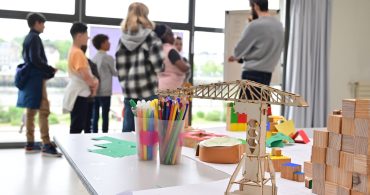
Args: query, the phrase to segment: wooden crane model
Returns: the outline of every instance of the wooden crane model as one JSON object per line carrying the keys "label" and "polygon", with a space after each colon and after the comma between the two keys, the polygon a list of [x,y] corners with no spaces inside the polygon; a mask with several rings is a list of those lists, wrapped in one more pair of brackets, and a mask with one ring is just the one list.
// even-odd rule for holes
{"label": "wooden crane model", "polygon": [[[307,107],[308,105],[304,99],[298,95],[286,92],[255,82],[247,80],[239,80],[230,82],[222,82],[196,86],[192,87],[179,88],[174,90],[158,90],[158,96],[175,96],[180,97],[184,96],[196,98],[233,101],[235,102],[235,108],[236,112],[248,114],[248,123],[246,131],[246,145],[245,152],[231,177],[228,185],[225,194],[270,195],[277,195],[277,190],[275,178],[275,172],[270,157],[266,153],[265,140],[266,130],[267,110],[268,104],[273,104],[289,106]],[[268,163],[269,177],[265,177],[265,163]],[[239,189],[231,192],[233,183],[239,185]],[[242,178],[237,181],[240,171],[242,167]],[[271,185],[267,184],[271,181]]]}

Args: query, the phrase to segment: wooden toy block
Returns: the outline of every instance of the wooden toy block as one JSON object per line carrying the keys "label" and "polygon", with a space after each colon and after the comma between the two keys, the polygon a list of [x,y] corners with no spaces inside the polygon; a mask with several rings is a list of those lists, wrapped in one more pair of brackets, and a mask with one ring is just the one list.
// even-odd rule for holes
{"label": "wooden toy block", "polygon": [[325,181],[318,181],[314,179],[313,178],[312,189],[312,193],[320,195],[324,195],[325,193]]}
{"label": "wooden toy block", "polygon": [[370,173],[370,160],[369,156],[365,155],[354,154],[354,168],[353,172],[361,174],[366,175]]}
{"label": "wooden toy block", "polygon": [[238,123],[238,129],[243,130],[241,131],[246,131],[247,125],[246,123]]}
{"label": "wooden toy block", "polygon": [[329,132],[328,147],[336,150],[341,150],[342,135],[337,133],[331,132]]}
{"label": "wooden toy block", "polygon": [[267,139],[271,137],[272,136],[272,132],[270,131],[266,131],[266,137]]}
{"label": "wooden toy block", "polygon": [[234,108],[232,106],[231,111],[230,122],[233,123],[238,123],[238,117],[237,113],[236,113]]}
{"label": "wooden toy block", "polygon": [[246,123],[232,123],[229,125],[230,129],[228,130],[233,131],[246,131]]}
{"label": "wooden toy block", "polygon": [[339,168],[338,167],[330,166],[326,166],[325,180],[336,184],[338,183],[339,172]]}
{"label": "wooden toy block", "polygon": [[276,128],[279,132],[284,134],[288,136],[292,136],[296,133],[295,124],[294,126],[294,121],[290,120],[287,120],[283,122],[276,125],[275,126]]}
{"label": "wooden toy block", "polygon": [[339,166],[340,168],[345,170],[348,171],[353,172],[354,166],[354,154],[353,154],[346,152],[341,151],[340,154],[340,166]]}
{"label": "wooden toy block", "polygon": [[355,136],[357,136],[362,137],[369,138],[370,124],[370,119],[355,118]]}
{"label": "wooden toy block", "polygon": [[282,120],[284,120],[286,119],[282,116],[268,116],[268,121],[272,123],[277,123]]}
{"label": "wooden toy block", "polygon": [[305,176],[303,172],[294,172],[293,175],[293,180],[299,182],[304,182],[304,180]]}
{"label": "wooden toy block", "polygon": [[281,177],[285,179],[292,180],[294,180],[294,172],[301,172],[301,165],[293,163],[286,163],[282,165],[281,173]]}
{"label": "wooden toy block", "polygon": [[337,150],[331,148],[327,148],[326,155],[326,163],[327,165],[339,167],[340,156],[340,152],[341,151]]}
{"label": "wooden toy block", "polygon": [[342,119],[342,127],[341,132],[343,135],[347,135],[354,136],[355,124],[354,118],[350,118],[344,117]]}
{"label": "wooden toy block", "polygon": [[238,114],[238,121],[236,122],[241,123],[246,123],[247,121],[247,115],[243,113],[244,114]]}
{"label": "wooden toy block", "polygon": [[329,115],[328,117],[327,126],[327,130],[330,132],[341,133],[342,117],[341,115]]}
{"label": "wooden toy block", "polygon": [[354,136],[342,135],[342,142],[341,146],[342,144],[341,150],[345,152],[352,153],[354,153]]}
{"label": "wooden toy block", "polygon": [[327,131],[314,130],[313,146],[324,148],[326,148],[328,144],[328,140],[329,132]]}
{"label": "wooden toy block", "polygon": [[352,172],[347,171],[343,169],[339,169],[338,172],[339,172],[338,185],[343,186],[341,187],[352,188]]}
{"label": "wooden toy block", "polygon": [[272,148],[271,153],[272,156],[282,156],[282,152],[280,148]]}
{"label": "wooden toy block", "polygon": [[370,99],[357,99],[356,101],[355,114],[355,118],[360,118],[369,119],[370,117]]}
{"label": "wooden toy block", "polygon": [[301,143],[306,144],[310,142],[310,140],[307,135],[305,131],[303,130],[298,130],[294,135],[292,138],[295,142],[296,143]]}
{"label": "wooden toy block", "polygon": [[338,185],[338,195],[351,195],[351,191],[350,188],[348,188]]}
{"label": "wooden toy block", "polygon": [[318,181],[323,182],[325,181],[325,176],[326,170],[325,172],[326,165],[324,164],[316,163],[312,163],[312,176],[314,177],[312,177],[314,181]]}
{"label": "wooden toy block", "polygon": [[370,145],[368,143],[368,138],[361,137],[357,137],[357,135],[354,139],[354,154],[366,155],[370,155],[369,152],[370,150],[369,149]]}
{"label": "wooden toy block", "polygon": [[351,118],[355,118],[355,112],[356,104],[356,100],[354,99],[344,99],[342,102],[342,116],[344,117]]}
{"label": "wooden toy block", "polygon": [[[291,162],[291,158],[286,156],[270,156],[271,160],[272,161],[275,172],[281,172],[282,166],[282,165],[286,163],[290,163]],[[269,170],[267,165],[269,164],[265,163],[265,167],[266,171],[270,171]]]}
{"label": "wooden toy block", "polygon": [[367,195],[365,193],[359,192],[355,190],[352,189],[351,191],[351,195]]}
{"label": "wooden toy block", "polygon": [[334,115],[342,115],[342,111],[337,109],[338,110],[333,110],[332,113]]}
{"label": "wooden toy block", "polygon": [[309,189],[312,189],[312,178],[308,177],[305,177],[305,187]]}
{"label": "wooden toy block", "polygon": [[325,164],[326,160],[326,149],[328,148],[324,148],[312,146],[312,151],[311,162],[314,163],[318,163]]}
{"label": "wooden toy block", "polygon": [[305,162],[304,163],[304,172],[306,177],[308,177],[312,178],[312,163],[307,161]]}
{"label": "wooden toy block", "polygon": [[338,193],[338,185],[334,183],[329,182],[325,182],[325,195],[337,195]]}
{"label": "wooden toy block", "polygon": [[353,173],[353,178],[352,185],[353,190],[363,193],[368,194],[370,193],[370,188],[369,190],[370,185],[369,184],[370,180],[370,176],[368,175],[364,175],[356,173]]}

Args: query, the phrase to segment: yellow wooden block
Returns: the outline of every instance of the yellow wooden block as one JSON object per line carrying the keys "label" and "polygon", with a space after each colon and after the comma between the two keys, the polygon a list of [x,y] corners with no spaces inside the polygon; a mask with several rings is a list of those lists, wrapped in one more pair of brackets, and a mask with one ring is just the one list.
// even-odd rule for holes
{"label": "yellow wooden block", "polygon": [[267,131],[266,134],[266,138],[270,138],[272,136],[272,132],[271,131]]}
{"label": "yellow wooden block", "polygon": [[283,116],[268,116],[268,118],[269,122],[276,123],[282,120],[286,120],[285,119]]}
{"label": "yellow wooden block", "polygon": [[230,127],[229,130],[232,131],[246,131],[246,123],[232,123],[228,126]]}
{"label": "yellow wooden block", "polygon": [[289,121],[284,121],[284,122],[277,125],[275,125],[276,129],[280,132],[288,136],[290,136],[290,135],[295,133],[296,132],[294,124],[295,123],[291,120],[287,120]]}
{"label": "yellow wooden block", "polygon": [[270,156],[271,160],[276,160],[281,159],[279,160],[286,159],[292,159],[290,157],[284,156]]}

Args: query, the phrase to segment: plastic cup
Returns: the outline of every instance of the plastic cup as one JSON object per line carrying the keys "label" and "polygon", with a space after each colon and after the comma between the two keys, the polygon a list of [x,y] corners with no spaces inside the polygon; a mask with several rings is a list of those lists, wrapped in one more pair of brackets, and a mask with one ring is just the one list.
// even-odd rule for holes
{"label": "plastic cup", "polygon": [[161,164],[170,165],[174,165],[180,162],[181,156],[182,142],[183,144],[182,138],[182,134],[184,126],[184,120],[177,120],[173,121],[165,120],[159,120],[158,122],[159,144],[160,162]]}
{"label": "plastic cup", "polygon": [[156,160],[157,158],[158,142],[158,121],[153,118],[149,118],[135,117],[135,130],[136,132],[138,156],[139,160]]}

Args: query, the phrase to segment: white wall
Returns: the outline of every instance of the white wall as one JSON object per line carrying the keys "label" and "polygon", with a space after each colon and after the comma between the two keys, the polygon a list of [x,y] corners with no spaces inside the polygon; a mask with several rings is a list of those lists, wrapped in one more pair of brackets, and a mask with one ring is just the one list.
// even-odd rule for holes
{"label": "white wall", "polygon": [[370,0],[332,0],[331,33],[330,37],[329,58],[329,104],[328,106],[329,112],[337,108],[341,108],[341,103],[342,99],[349,98],[353,96],[349,83],[354,81],[363,80],[370,80]]}

